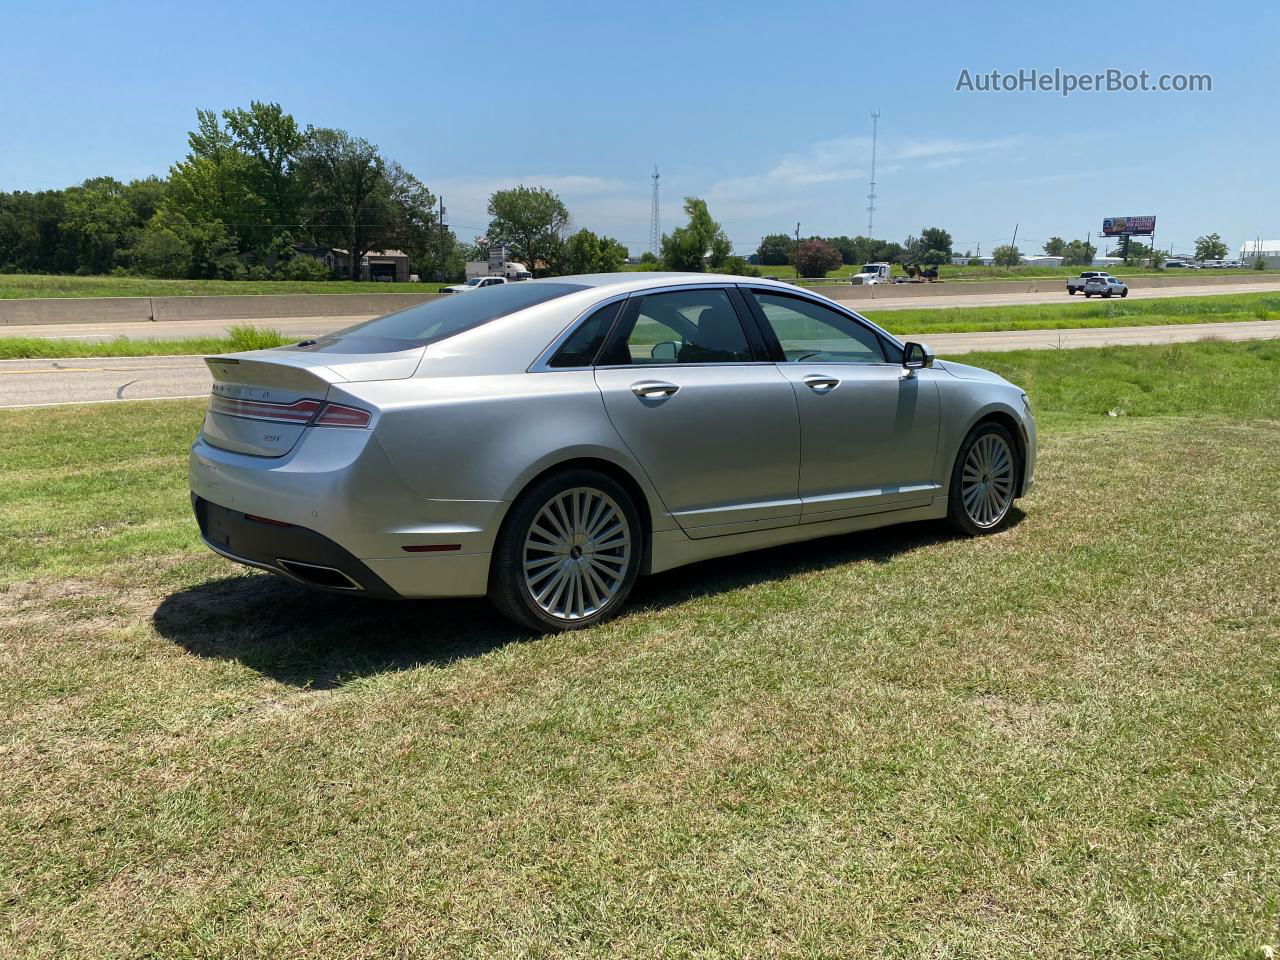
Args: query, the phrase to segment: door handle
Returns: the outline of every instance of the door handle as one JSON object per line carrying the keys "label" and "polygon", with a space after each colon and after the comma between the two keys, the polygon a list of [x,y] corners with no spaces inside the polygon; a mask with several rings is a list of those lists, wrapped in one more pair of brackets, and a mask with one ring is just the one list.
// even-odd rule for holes
{"label": "door handle", "polygon": [[803,383],[816,393],[827,393],[834,389],[841,381],[837,378],[821,375],[808,375],[803,378]]}
{"label": "door handle", "polygon": [[631,390],[638,398],[647,400],[668,398],[673,395],[679,390],[679,386],[668,382],[652,381],[642,381],[632,385]]}

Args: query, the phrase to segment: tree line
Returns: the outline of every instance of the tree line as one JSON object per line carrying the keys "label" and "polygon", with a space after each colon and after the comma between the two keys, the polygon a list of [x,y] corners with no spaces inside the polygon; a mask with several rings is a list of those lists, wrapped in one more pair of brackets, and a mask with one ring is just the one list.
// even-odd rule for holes
{"label": "tree line", "polygon": [[468,245],[441,224],[436,197],[418,178],[366,140],[342,130],[301,125],[278,104],[253,101],[248,108],[197,111],[195,128],[187,134],[188,153],[162,177],[154,176],[127,182],[103,175],[64,189],[0,192],[0,271],[91,275],[115,272],[165,278],[268,279],[327,279],[336,275],[309,251],[342,250],[347,269],[371,251],[394,248],[407,253],[411,270],[425,277],[459,278],[467,260],[487,259],[489,244],[505,244],[510,258],[528,263],[537,273],[596,272],[618,268],[629,254],[619,242],[584,229],[570,234],[571,217],[560,198],[549,189],[525,186],[494,192],[489,201],[490,222],[486,235]]}

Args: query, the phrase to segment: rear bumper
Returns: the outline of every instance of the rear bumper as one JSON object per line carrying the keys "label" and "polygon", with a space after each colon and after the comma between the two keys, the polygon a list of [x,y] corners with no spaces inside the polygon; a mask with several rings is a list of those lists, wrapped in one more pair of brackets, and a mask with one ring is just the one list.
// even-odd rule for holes
{"label": "rear bumper", "polygon": [[215,552],[237,563],[278,574],[303,585],[333,592],[356,593],[377,597],[396,597],[400,594],[362,562],[335,542],[312,530],[299,526],[265,522],[251,518],[248,514],[218,505],[192,494],[193,509],[204,541]]}

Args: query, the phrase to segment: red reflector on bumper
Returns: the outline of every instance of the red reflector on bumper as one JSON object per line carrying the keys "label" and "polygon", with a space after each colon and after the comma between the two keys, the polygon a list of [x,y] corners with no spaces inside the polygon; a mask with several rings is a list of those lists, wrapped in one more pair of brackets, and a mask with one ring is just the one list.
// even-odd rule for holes
{"label": "red reflector on bumper", "polygon": [[289,523],[246,513],[245,519],[261,523],[283,527],[289,527],[294,526]]}
{"label": "red reflector on bumper", "polygon": [[424,544],[422,545],[410,545],[402,546],[402,549],[407,552],[438,552],[455,551],[461,549],[461,544]]}

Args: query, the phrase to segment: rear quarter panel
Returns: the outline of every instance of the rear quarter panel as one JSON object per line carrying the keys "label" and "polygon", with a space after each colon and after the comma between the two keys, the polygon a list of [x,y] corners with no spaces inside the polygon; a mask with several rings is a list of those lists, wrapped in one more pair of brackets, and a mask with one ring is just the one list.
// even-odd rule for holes
{"label": "rear quarter panel", "polygon": [[581,458],[601,459],[624,469],[643,490],[656,530],[675,525],[638,464],[634,462],[607,416],[601,395],[590,370],[444,378],[430,377],[345,385],[332,391],[331,400],[349,392],[352,402],[373,403],[380,411],[375,435],[406,484],[418,495],[436,500],[511,502],[538,475],[560,463]]}

